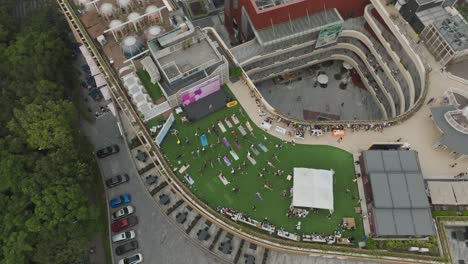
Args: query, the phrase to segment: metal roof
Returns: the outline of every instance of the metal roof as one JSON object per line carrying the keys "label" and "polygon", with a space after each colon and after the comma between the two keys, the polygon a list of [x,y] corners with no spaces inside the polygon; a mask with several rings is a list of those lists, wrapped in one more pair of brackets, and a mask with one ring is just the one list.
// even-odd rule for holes
{"label": "metal roof", "polygon": [[434,235],[433,224],[430,209],[375,209],[374,213],[376,228],[376,233],[381,236],[421,236]]}
{"label": "metal roof", "polygon": [[399,153],[400,161],[402,170],[406,172],[420,172],[421,170],[420,166],[419,165],[419,161],[417,156],[414,152],[406,151],[402,151],[400,152]]}
{"label": "metal roof", "polygon": [[383,151],[382,153],[381,151],[383,162],[384,160],[384,167],[386,172],[397,172],[402,170],[399,157],[398,152],[394,151]]}
{"label": "metal roof", "polygon": [[387,175],[384,173],[371,173],[369,176],[372,189],[374,193],[378,193],[380,195],[374,195],[374,201],[375,207],[384,208],[392,208],[393,206],[392,197],[389,186],[387,178]]}
{"label": "metal roof", "polygon": [[406,177],[405,177],[412,208],[427,208],[430,206],[427,198],[423,177],[421,173],[405,173]]}
{"label": "metal roof", "polygon": [[458,131],[449,124],[444,116],[446,112],[451,111],[457,110],[456,106],[448,105],[436,107],[431,108],[432,118],[438,127],[443,133],[439,140],[440,143],[448,147],[452,150],[464,155],[468,155],[468,135]]}
{"label": "metal roof", "polygon": [[339,22],[343,20],[337,10],[333,8],[305,16],[287,21],[283,23],[277,24],[257,30],[253,26],[252,28],[259,43],[264,46],[268,45],[296,37],[302,35],[320,31],[323,26],[334,23]]}
{"label": "metal roof", "polygon": [[363,152],[365,170],[365,174],[369,178],[373,196],[375,223],[376,227],[375,231],[377,236],[416,236],[433,235],[432,222],[430,207],[426,193],[424,183],[417,156],[417,152],[413,151],[377,150],[370,150]]}
{"label": "metal roof", "polygon": [[389,186],[392,196],[393,207],[400,208],[412,208],[410,198],[408,191],[407,184],[405,177],[405,175],[401,173],[393,173],[388,175]]}

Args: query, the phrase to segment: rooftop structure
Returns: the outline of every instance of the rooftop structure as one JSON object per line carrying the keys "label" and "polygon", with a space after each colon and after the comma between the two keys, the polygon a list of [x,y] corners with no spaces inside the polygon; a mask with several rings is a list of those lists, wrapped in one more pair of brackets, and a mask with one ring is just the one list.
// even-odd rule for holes
{"label": "rooftop structure", "polygon": [[361,157],[365,187],[366,200],[368,204],[368,209],[370,216],[371,229],[376,236],[381,237],[417,237],[434,235],[434,230],[432,224],[432,218],[429,203],[426,195],[424,183],[416,151],[392,151],[371,150],[363,152]]}
{"label": "rooftop structure", "polygon": [[468,206],[468,181],[460,181],[456,180],[448,181],[443,181],[433,180],[431,181],[427,181],[427,189],[428,189],[433,207],[436,210],[465,210]]}
{"label": "rooftop structure", "polygon": [[438,141],[434,146],[437,147],[444,147],[450,149],[457,159],[462,159],[468,157],[468,93],[464,91],[456,89],[450,89],[444,94],[450,104],[431,108],[432,118],[434,122],[442,134],[441,135]]}
{"label": "rooftop structure", "polygon": [[[163,35],[148,42],[149,49],[161,73],[162,78],[161,85],[168,96],[172,96],[197,84],[201,83],[214,76],[219,75],[222,81],[227,73],[227,63],[225,59],[219,52],[212,41],[206,35],[202,30],[193,27],[191,23],[187,21],[186,28],[177,30]],[[181,98],[177,98],[179,104]]]}
{"label": "rooftop structure", "polygon": [[421,0],[410,0],[401,7],[400,12],[405,20],[412,26],[416,33],[420,34],[429,50],[440,63],[444,65],[468,54],[468,24],[453,6],[457,2],[453,0],[438,0],[440,1],[429,0],[425,1]]}
{"label": "rooftop structure", "polygon": [[257,30],[288,22],[295,19],[309,16],[327,10],[337,9],[341,16],[345,18],[362,16],[365,5],[370,2],[367,0],[349,0],[345,1],[339,0],[325,0],[321,1],[313,0],[301,0],[297,1],[281,0],[226,0],[224,14],[225,12],[225,25],[229,32],[235,36],[237,40],[242,42],[248,39],[251,31],[250,27]]}
{"label": "rooftop structure", "polygon": [[340,15],[336,9],[330,9],[324,11],[293,19],[289,21],[277,24],[257,30],[254,28],[252,29],[257,40],[263,47],[271,44],[280,42],[294,38],[298,36],[320,31],[323,26],[343,21]]}

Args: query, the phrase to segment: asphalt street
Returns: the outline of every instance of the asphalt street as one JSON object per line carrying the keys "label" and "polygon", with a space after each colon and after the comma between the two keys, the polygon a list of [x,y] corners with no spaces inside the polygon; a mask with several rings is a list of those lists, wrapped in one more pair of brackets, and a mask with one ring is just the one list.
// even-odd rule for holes
{"label": "asphalt street", "polygon": [[[162,213],[137,177],[137,172],[127,147],[120,135],[116,119],[110,112],[98,117],[95,124],[83,122],[83,128],[89,139],[97,149],[113,144],[117,144],[121,149],[119,153],[103,159],[99,159],[98,162],[102,175],[106,178],[119,174],[127,173],[130,177],[130,181],[121,185],[107,190],[109,198],[122,194],[127,193],[132,196],[132,200],[131,204],[135,207],[135,214],[138,218],[139,222],[135,227],[140,248],[136,252],[142,252],[145,263],[168,263],[172,264],[199,263],[219,263],[213,256],[213,255],[193,244],[191,240],[186,237],[185,234],[169,221],[166,216]],[[114,264],[123,257],[114,255]],[[110,209],[112,213],[117,209]],[[111,246],[114,250],[116,245]]]}

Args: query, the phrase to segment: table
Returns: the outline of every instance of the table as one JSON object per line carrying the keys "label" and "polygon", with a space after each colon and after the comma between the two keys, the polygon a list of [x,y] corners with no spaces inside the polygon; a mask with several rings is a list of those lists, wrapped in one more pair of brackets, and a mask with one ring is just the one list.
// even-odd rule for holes
{"label": "table", "polygon": [[347,230],[354,229],[356,228],[355,220],[354,217],[345,217],[342,219],[343,223],[343,224],[347,224],[346,227]]}
{"label": "table", "polygon": [[317,78],[317,81],[321,84],[327,84],[329,80],[328,76],[324,74],[320,74]]}
{"label": "table", "polygon": [[147,161],[147,154],[143,152],[138,150],[136,157],[136,159],[140,161],[145,162]]}
{"label": "table", "polygon": [[159,202],[161,203],[159,204],[167,205],[170,201],[170,200],[169,196],[168,196],[164,194],[164,195],[161,196]]}
{"label": "table", "polygon": [[181,213],[177,214],[176,219],[177,222],[181,224],[185,222],[187,218],[187,213],[185,212],[183,213]]}
{"label": "table", "polygon": [[278,126],[276,126],[275,131],[283,135],[286,135],[287,130],[285,128]]}
{"label": "table", "polygon": [[349,70],[353,68],[352,65],[351,65],[347,62],[343,62],[342,64],[343,68],[344,68],[348,70]]}
{"label": "table", "polygon": [[245,255],[246,259],[245,260],[245,264],[254,264],[255,262],[255,257],[251,255]]}
{"label": "table", "polygon": [[209,238],[209,234],[207,229],[201,229],[203,230],[199,230],[199,232],[197,236],[200,241],[204,241],[208,239]]}
{"label": "table", "polygon": [[292,240],[299,241],[300,239],[300,237],[295,234],[289,233],[279,230],[278,229],[277,235],[284,238]]}
{"label": "table", "polygon": [[232,245],[230,243],[224,242],[220,245],[219,249],[222,253],[226,254],[230,254],[232,251]]}
{"label": "table", "polygon": [[158,176],[151,175],[146,178],[146,183],[149,185],[155,184],[156,183],[158,178],[156,177]]}
{"label": "table", "polygon": [[362,213],[362,211],[361,207],[355,207],[354,209],[355,213],[360,214]]}

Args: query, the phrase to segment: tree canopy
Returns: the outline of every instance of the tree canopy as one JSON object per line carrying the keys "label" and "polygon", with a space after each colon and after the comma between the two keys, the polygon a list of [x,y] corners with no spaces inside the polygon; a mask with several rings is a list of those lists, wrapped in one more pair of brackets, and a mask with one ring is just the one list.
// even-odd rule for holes
{"label": "tree canopy", "polygon": [[0,222],[0,264],[43,263],[84,263],[88,253],[87,248],[90,238],[97,229],[98,210],[90,201],[93,183],[96,179],[96,166],[87,145],[82,143],[82,139],[77,131],[78,117],[77,110],[72,102],[65,98],[66,92],[70,90],[72,81],[71,42],[65,21],[52,4],[35,11],[20,28],[15,25],[14,10],[15,0],[1,0],[0,5],[0,110],[0,185]]}

